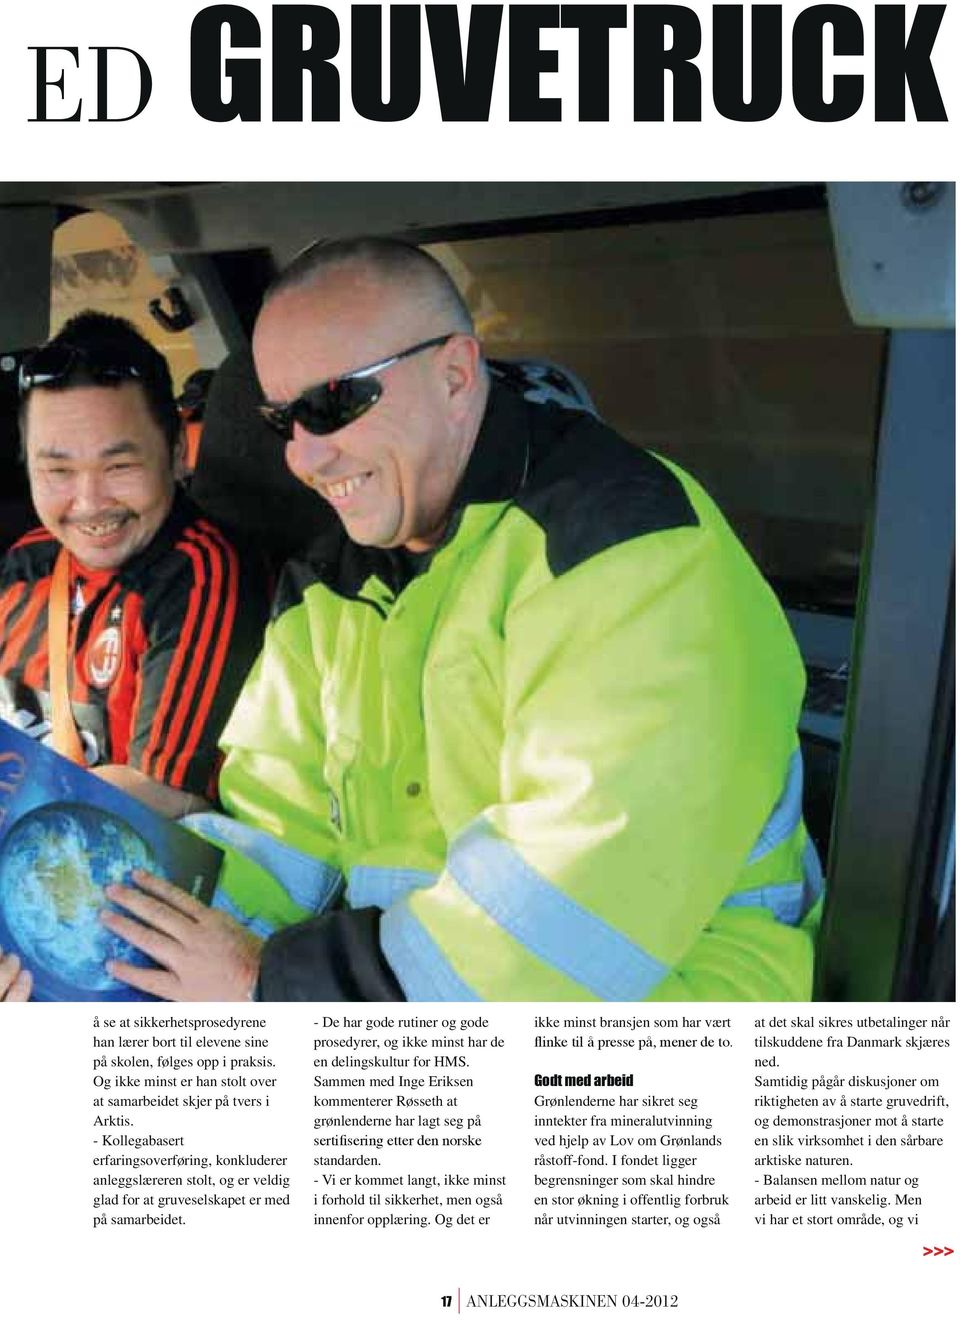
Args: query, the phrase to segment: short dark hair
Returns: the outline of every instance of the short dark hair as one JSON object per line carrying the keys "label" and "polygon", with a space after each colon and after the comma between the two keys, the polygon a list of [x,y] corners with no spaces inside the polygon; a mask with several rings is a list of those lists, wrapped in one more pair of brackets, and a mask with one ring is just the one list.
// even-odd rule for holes
{"label": "short dark hair", "polygon": [[347,238],[319,240],[298,253],[269,286],[264,297],[264,305],[283,291],[307,284],[329,270],[354,263],[365,267],[386,281],[407,282],[427,287],[438,307],[448,314],[451,329],[470,334],[474,332],[473,319],[464,299],[450,275],[442,264],[421,248],[398,239],[380,236],[360,236]]}
{"label": "short dark hair", "polygon": [[[72,317],[47,344],[91,353],[101,360],[109,358],[118,366],[129,366],[136,369],[138,383],[142,386],[150,414],[162,430],[172,454],[181,430],[180,417],[175,400],[171,375],[166,359],[127,319],[93,310],[86,310]],[[56,390],[98,383],[85,367],[81,356],[67,377],[34,388]],[[27,393],[20,404],[21,449],[25,451],[25,410],[29,397]]]}

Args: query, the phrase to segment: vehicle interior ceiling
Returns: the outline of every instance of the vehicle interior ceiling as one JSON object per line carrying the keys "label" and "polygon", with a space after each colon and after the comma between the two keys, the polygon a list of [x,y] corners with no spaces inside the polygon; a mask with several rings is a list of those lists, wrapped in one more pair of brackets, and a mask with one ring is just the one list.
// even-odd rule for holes
{"label": "vehicle interior ceiling", "polygon": [[193,490],[212,513],[259,537],[279,561],[321,526],[326,513],[286,472],[279,447],[253,412],[257,393],[247,346],[260,299],[272,274],[312,239],[360,232],[394,234],[425,244],[446,265],[469,303],[488,356],[556,361],[585,381],[601,415],[632,441],[675,459],[703,483],[723,508],[786,608],[807,665],[808,689],[802,721],[808,824],[824,859],[829,846],[861,560],[870,507],[887,332],[853,324],[840,289],[825,186],[751,183],[573,184],[80,184],[0,184],[0,433],[4,470],[0,516],[0,548],[20,533],[31,515],[15,439],[15,376],[21,353],[88,305],[133,319],[169,357],[178,390],[194,370],[226,365],[211,387]]}

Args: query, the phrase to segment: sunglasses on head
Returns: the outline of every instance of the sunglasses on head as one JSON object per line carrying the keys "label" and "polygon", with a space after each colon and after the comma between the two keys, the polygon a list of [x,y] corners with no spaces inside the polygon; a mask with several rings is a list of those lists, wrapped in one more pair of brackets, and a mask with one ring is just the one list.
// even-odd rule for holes
{"label": "sunglasses on head", "polygon": [[448,342],[456,332],[451,332],[421,342],[369,365],[309,387],[288,404],[264,403],[259,409],[261,416],[286,441],[291,438],[295,422],[314,435],[328,435],[348,425],[370,410],[381,397],[383,386],[377,375],[402,360]]}
{"label": "sunglasses on head", "polygon": [[41,347],[25,356],[20,366],[18,378],[18,389],[21,399],[33,388],[58,384],[66,381],[79,369],[96,384],[114,384],[129,379],[141,379],[141,372],[130,363],[120,362],[106,350],[87,349],[65,344],[49,344]]}

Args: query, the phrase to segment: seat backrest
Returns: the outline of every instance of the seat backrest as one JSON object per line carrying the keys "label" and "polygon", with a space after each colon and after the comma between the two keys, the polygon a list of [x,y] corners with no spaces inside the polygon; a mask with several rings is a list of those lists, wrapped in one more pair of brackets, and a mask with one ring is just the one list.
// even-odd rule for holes
{"label": "seat backrest", "polygon": [[336,517],[329,505],[294,478],[285,464],[283,444],[256,411],[262,399],[249,347],[228,354],[215,374],[206,399],[203,428],[189,495],[214,519],[260,547],[275,567],[301,550],[332,525]]}

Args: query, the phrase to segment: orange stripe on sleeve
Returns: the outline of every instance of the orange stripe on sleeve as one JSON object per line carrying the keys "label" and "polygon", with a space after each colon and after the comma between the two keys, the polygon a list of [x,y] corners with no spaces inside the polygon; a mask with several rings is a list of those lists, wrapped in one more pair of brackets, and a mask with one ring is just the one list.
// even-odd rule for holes
{"label": "orange stripe on sleeve", "polygon": [[225,561],[225,576],[223,614],[212,662],[209,666],[203,691],[187,740],[175,764],[172,779],[178,785],[182,783],[190,759],[195,753],[210,714],[216,692],[221,680],[232,635],[238,600],[239,588],[238,558],[235,549],[217,533],[214,539],[219,546]]}
{"label": "orange stripe on sleeve", "polygon": [[181,673],[193,644],[201,613],[203,601],[203,568],[200,554],[191,547],[180,545],[180,549],[192,560],[194,572],[194,582],[189,594],[188,604],[177,645],[173,653],[167,677],[152,725],[150,737],[141,760],[141,767],[144,772],[159,777],[159,773],[152,761],[163,753],[159,745],[162,730],[166,724],[168,714],[175,700]]}
{"label": "orange stripe on sleeve", "polygon": [[[136,664],[134,671],[133,691],[127,716],[125,729],[122,728],[122,715],[117,721],[118,744],[121,740],[124,748],[124,761],[130,763],[130,745],[143,698],[144,676],[142,665]],[[139,597],[132,597],[134,614],[130,631],[132,652],[139,657],[145,655],[148,648],[148,638],[144,627],[142,614],[143,600]],[[108,698],[108,711],[111,724],[111,740],[114,736],[112,696]],[[145,752],[141,757],[140,768],[146,770]]]}
{"label": "orange stripe on sleeve", "polygon": [[41,613],[45,615],[50,591],[50,580],[46,579],[40,582],[35,588],[22,614],[10,629],[3,658],[3,668],[7,670],[14,667],[20,659],[21,653],[36,625]]}
{"label": "orange stripe on sleeve", "polygon": [[[168,771],[182,736],[189,708],[198,689],[211,648],[217,606],[223,586],[223,558],[207,538],[198,536],[194,539],[207,550],[211,558],[211,573],[209,582],[203,582],[206,608],[201,611],[197,640],[187,672],[179,693],[172,724],[163,750],[159,754],[152,774],[179,788],[178,776]],[[204,570],[203,559],[193,544],[186,544],[182,547],[190,556],[197,567],[198,576],[202,577]],[[194,537],[188,532],[188,539],[193,543]]]}

